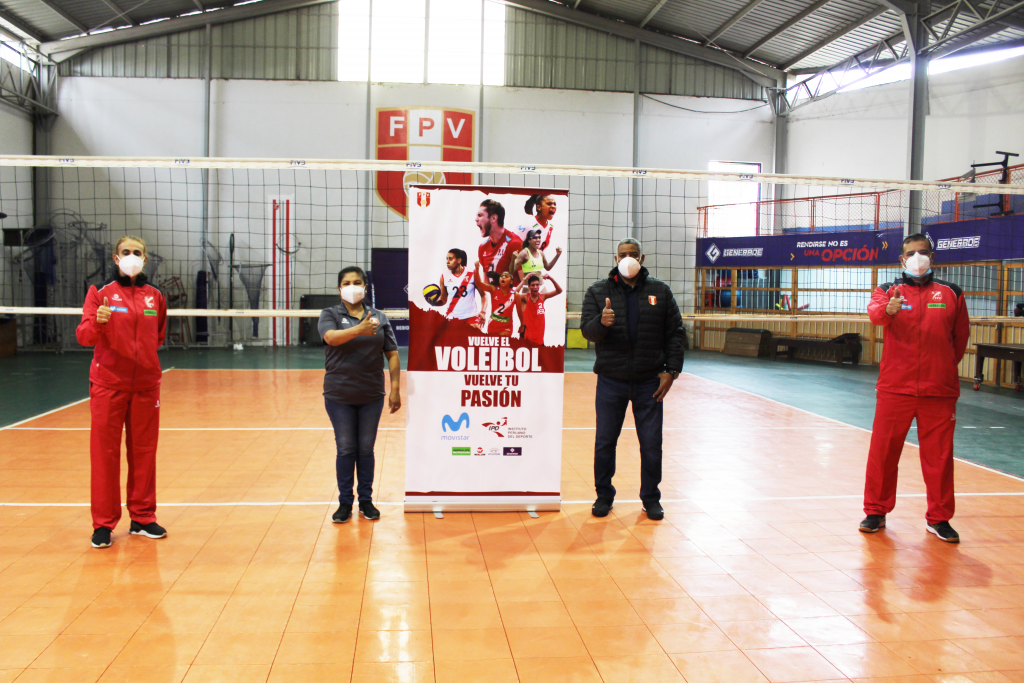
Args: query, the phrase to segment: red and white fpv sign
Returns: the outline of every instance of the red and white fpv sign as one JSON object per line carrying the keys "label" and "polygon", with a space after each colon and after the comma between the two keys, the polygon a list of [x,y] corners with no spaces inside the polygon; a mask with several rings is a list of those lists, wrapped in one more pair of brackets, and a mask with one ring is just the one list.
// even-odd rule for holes
{"label": "red and white fpv sign", "polygon": [[409,185],[472,184],[472,173],[444,173],[421,170],[415,167],[415,162],[442,161],[474,162],[475,121],[474,112],[458,109],[419,107],[403,108],[377,108],[376,159],[381,160],[400,160],[411,162],[405,172],[377,171],[376,176],[376,192],[381,201],[405,219],[407,215]]}

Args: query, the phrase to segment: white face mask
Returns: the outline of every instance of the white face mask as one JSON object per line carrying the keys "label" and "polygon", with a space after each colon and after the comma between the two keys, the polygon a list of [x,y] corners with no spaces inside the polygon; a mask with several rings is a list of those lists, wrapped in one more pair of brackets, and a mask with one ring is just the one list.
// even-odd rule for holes
{"label": "white face mask", "polygon": [[363,287],[356,285],[348,285],[340,289],[341,298],[348,303],[355,305],[361,302],[365,295],[365,290]]}
{"label": "white face mask", "polygon": [[619,260],[618,265],[618,269],[620,273],[624,278],[631,279],[637,275],[640,269],[640,264],[638,260],[628,256]]}
{"label": "white face mask", "polygon": [[930,270],[931,262],[929,257],[919,253],[915,253],[905,260],[905,271],[913,277],[922,277]]}
{"label": "white face mask", "polygon": [[144,264],[144,260],[140,257],[133,254],[125,256],[119,258],[118,265],[120,270],[126,277],[135,277],[142,271]]}

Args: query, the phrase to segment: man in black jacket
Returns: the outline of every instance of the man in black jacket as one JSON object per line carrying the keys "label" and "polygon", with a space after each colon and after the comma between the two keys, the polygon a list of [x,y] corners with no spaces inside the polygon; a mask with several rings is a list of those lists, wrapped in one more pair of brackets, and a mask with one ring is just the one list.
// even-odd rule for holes
{"label": "man in black jacket", "polygon": [[598,375],[596,394],[595,480],[597,499],[592,509],[593,516],[605,517],[611,509],[616,491],[612,483],[616,460],[616,446],[628,405],[631,401],[641,455],[641,480],[640,497],[648,517],[653,520],[664,519],[658,486],[662,476],[662,444],[663,400],[682,368],[684,335],[678,306],[668,285],[652,277],[642,265],[644,257],[640,243],[633,239],[624,239],[618,244],[616,256],[617,267],[610,272],[608,278],[594,283],[585,294],[581,318],[581,333],[587,340],[595,342],[597,356],[593,371]]}

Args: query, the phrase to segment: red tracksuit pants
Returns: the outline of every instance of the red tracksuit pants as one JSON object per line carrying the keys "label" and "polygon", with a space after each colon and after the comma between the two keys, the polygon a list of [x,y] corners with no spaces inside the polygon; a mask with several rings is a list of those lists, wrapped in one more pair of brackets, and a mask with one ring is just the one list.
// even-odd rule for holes
{"label": "red tracksuit pants", "polygon": [[94,528],[105,527],[114,529],[121,516],[120,479],[121,430],[125,429],[128,468],[127,487],[127,505],[130,518],[142,524],[146,524],[156,521],[156,457],[159,429],[159,386],[146,391],[132,392],[117,391],[92,384],[90,390],[91,426],[90,454],[91,458],[91,509]]}
{"label": "red tracksuit pants", "polygon": [[920,462],[927,493],[927,508],[926,519],[929,524],[950,520],[955,512],[953,467],[953,452],[956,398],[916,396],[878,392],[865,481],[864,514],[885,515],[895,508],[898,467],[905,440],[913,419],[917,419]]}

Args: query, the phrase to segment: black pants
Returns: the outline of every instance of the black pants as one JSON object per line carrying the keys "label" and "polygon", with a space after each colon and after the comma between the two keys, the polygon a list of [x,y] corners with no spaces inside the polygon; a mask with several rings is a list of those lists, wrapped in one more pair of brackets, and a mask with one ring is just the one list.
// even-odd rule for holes
{"label": "black pants", "polygon": [[598,498],[613,500],[617,491],[611,482],[616,470],[616,444],[621,432],[627,406],[631,402],[640,447],[641,467],[640,499],[645,502],[659,502],[661,494],[658,486],[662,478],[662,447],[663,403],[657,401],[653,396],[661,384],[658,377],[637,382],[623,382],[599,375],[595,398],[596,416],[595,456],[594,462],[595,485]]}

